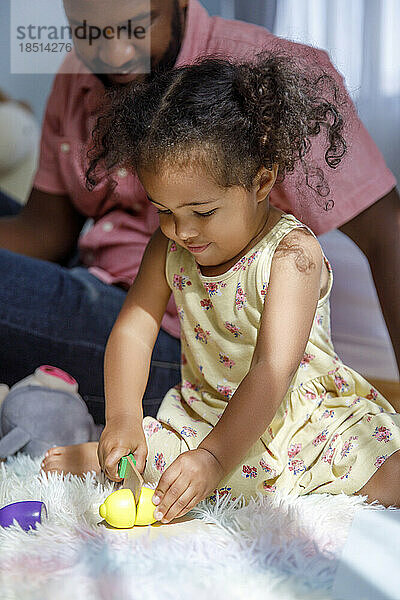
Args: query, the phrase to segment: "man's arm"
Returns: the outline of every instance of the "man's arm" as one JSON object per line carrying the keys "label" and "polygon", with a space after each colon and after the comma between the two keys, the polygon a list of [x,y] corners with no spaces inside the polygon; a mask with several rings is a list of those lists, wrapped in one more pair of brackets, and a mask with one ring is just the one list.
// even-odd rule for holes
{"label": "man's arm", "polygon": [[345,224],[338,228],[353,240],[363,252],[368,259],[378,296],[396,357],[398,367],[400,373],[400,197],[395,187],[392,191]]}
{"label": "man's arm", "polygon": [[48,194],[34,188],[26,204],[17,216],[4,217],[0,219],[0,247],[22,254],[41,259],[57,262],[67,257],[76,244],[80,232],[84,223],[85,219],[73,206],[68,196]]}

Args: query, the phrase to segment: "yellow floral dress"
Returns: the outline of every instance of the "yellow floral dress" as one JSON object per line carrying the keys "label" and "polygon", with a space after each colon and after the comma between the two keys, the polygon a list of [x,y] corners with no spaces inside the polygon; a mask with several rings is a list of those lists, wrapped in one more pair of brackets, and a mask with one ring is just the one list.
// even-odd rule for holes
{"label": "yellow floral dress", "polygon": [[[318,304],[306,350],[288,390],[267,430],[251,448],[245,458],[219,485],[219,492],[248,497],[257,493],[272,494],[277,490],[298,495],[313,493],[355,493],[361,488],[388,457],[400,448],[400,417],[382,395],[355,371],[344,365],[334,351],[330,335],[330,316],[329,297],[333,279],[329,261],[325,258],[329,273],[329,288]],[[293,229],[305,226],[292,215],[284,214],[273,228],[226,273],[216,276],[203,276],[192,254],[169,241],[166,262],[167,280],[174,294],[181,326],[182,357],[181,364],[181,383],[166,393],[156,419],[145,417],[143,424],[149,450],[144,477],[148,481],[156,483],[163,472],[180,453],[196,448],[217,422],[235,391],[249,370],[268,286],[272,258],[279,243]]]}

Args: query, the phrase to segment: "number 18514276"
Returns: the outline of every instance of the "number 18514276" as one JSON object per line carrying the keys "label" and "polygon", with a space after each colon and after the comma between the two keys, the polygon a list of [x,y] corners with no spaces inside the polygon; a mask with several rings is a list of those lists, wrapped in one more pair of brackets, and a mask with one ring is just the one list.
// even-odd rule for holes
{"label": "number 18514276", "polygon": [[29,42],[19,43],[20,50],[21,52],[32,53],[48,52],[52,53],[67,52],[71,52],[73,46],[72,43],[51,42],[47,43]]}

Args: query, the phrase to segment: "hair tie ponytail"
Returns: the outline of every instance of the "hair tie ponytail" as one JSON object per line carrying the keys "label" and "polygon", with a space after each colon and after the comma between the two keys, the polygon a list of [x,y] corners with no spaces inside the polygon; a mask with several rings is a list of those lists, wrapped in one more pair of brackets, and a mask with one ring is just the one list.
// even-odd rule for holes
{"label": "hair tie ponytail", "polygon": [[183,66],[153,77],[149,82],[126,87],[110,98],[110,104],[106,113],[99,118],[94,137],[94,147],[88,172],[88,184],[95,184],[96,169],[99,165],[111,169],[123,165],[138,171],[142,168],[150,169],[157,173],[165,169],[184,169],[196,167],[223,187],[238,186],[251,190],[260,167],[272,169],[275,164],[279,167],[278,180],[282,179],[299,165],[307,185],[317,193],[316,198],[325,198],[324,207],[329,208],[329,188],[324,177],[323,160],[315,165],[309,157],[313,139],[322,134],[326,166],[336,168],[345,153],[346,145],[343,136],[343,120],[338,108],[335,82],[325,73],[312,74],[308,65],[305,70],[292,58],[278,52],[262,52],[253,61],[240,63],[224,59],[209,57],[200,59],[194,64]]}
{"label": "hair tie ponytail", "polygon": [[[325,73],[306,73],[293,58],[281,53],[265,51],[257,55],[254,62],[240,64],[238,74],[239,82],[238,86],[254,126],[253,135],[258,142],[260,163],[268,169],[275,163],[279,165],[279,180],[283,179],[287,173],[293,172],[297,163],[301,165],[307,185],[324,198],[329,195],[330,191],[321,167],[306,161],[312,146],[312,139],[324,131],[326,148],[325,161],[330,168],[336,168],[340,163],[346,151],[346,143],[342,135],[343,119],[335,104],[338,92],[335,82]],[[325,203],[325,209],[333,204],[331,200]]]}

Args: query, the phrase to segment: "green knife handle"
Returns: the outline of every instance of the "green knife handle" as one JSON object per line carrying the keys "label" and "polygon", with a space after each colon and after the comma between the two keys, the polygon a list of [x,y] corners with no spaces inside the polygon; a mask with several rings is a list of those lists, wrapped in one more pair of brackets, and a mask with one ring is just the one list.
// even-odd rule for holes
{"label": "green knife handle", "polygon": [[[126,456],[125,456],[120,459],[118,469],[118,475],[121,479],[125,478],[128,461]],[[136,461],[132,453],[128,455],[132,461],[135,465],[136,467]]]}

